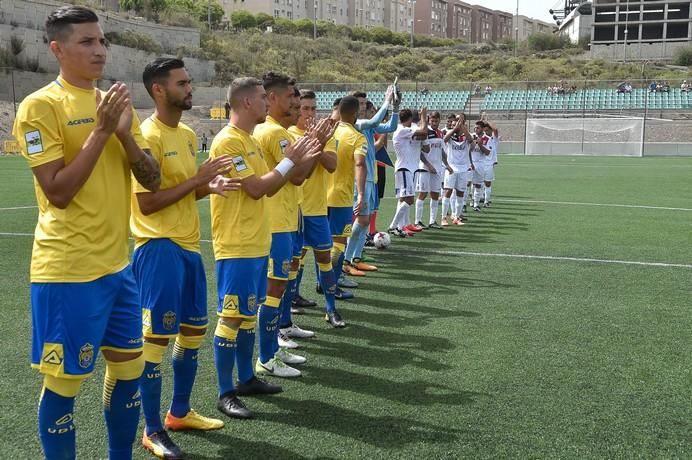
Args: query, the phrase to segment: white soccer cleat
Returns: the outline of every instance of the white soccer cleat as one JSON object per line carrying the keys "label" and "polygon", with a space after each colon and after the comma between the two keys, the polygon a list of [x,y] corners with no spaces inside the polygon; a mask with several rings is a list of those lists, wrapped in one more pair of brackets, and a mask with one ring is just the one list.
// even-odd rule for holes
{"label": "white soccer cleat", "polygon": [[287,328],[281,328],[279,332],[289,338],[310,338],[315,336],[315,333],[313,331],[305,330],[301,328],[295,324],[293,324]]}
{"label": "white soccer cleat", "polygon": [[287,365],[282,361],[276,357],[274,357],[266,363],[261,363],[258,358],[255,367],[255,373],[262,375],[268,375],[285,378],[293,378],[301,376],[301,372],[298,370]]}
{"label": "white soccer cleat", "polygon": [[305,357],[293,354],[284,349],[280,348],[278,352],[276,352],[275,357],[282,361],[284,363],[289,365],[298,364],[303,364],[308,360]]}
{"label": "white soccer cleat", "polygon": [[299,345],[288,337],[281,333],[279,333],[278,340],[279,347],[289,349],[294,349],[299,348]]}

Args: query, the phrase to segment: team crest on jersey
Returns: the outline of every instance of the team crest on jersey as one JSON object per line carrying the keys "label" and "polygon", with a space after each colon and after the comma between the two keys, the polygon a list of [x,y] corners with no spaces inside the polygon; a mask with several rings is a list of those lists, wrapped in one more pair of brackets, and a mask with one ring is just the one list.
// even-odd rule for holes
{"label": "team crest on jersey", "polygon": [[279,141],[279,143],[282,153],[285,153],[285,149],[289,146],[289,141],[285,139],[283,139]]}
{"label": "team crest on jersey", "polygon": [[80,348],[79,355],[79,366],[84,369],[88,368],[93,362],[94,356],[94,347],[90,343],[86,343]]}
{"label": "team crest on jersey", "polygon": [[233,164],[237,172],[241,172],[247,170],[248,168],[243,157],[239,155],[232,158]]}
{"label": "team crest on jersey", "polygon": [[162,320],[162,324],[164,328],[164,329],[169,330],[173,329],[176,323],[176,316],[175,312],[171,311],[167,311],[163,316]]}
{"label": "team crest on jersey", "polygon": [[248,296],[248,308],[250,311],[254,311],[256,309],[257,305],[257,299],[255,294],[252,294]]}
{"label": "team crest on jersey", "polygon": [[27,154],[30,155],[41,153],[44,151],[40,131],[36,130],[25,133],[25,138],[27,149]]}
{"label": "team crest on jersey", "polygon": [[282,264],[282,274],[286,275],[289,273],[290,267],[290,261],[286,260],[284,260]]}
{"label": "team crest on jersey", "polygon": [[192,142],[188,140],[188,146],[190,153],[194,158],[195,155],[195,150],[194,150]]}
{"label": "team crest on jersey", "polygon": [[238,310],[239,299],[237,295],[224,295],[223,310],[225,312],[237,312]]}

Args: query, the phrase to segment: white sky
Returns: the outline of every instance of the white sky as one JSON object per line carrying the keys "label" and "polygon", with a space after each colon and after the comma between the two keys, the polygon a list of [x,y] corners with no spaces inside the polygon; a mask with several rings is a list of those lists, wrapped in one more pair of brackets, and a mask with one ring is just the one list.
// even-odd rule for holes
{"label": "white sky", "polygon": [[[519,0],[519,14],[549,22],[553,22],[552,18],[548,11],[557,3],[564,4],[564,1],[554,0]],[[517,5],[516,0],[466,0],[468,3],[481,5],[489,8],[501,10],[515,14]]]}

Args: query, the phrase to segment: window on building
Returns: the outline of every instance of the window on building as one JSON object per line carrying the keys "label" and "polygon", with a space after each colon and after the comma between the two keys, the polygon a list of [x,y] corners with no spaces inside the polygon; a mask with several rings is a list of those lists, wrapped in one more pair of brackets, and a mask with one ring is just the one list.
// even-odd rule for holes
{"label": "window on building", "polygon": [[594,29],[594,41],[613,41],[615,37],[615,26],[595,26]]}
{"label": "window on building", "polygon": [[668,23],[667,27],[666,36],[667,39],[680,40],[680,39],[687,40],[688,38],[688,23]]}
{"label": "window on building", "polygon": [[642,33],[641,40],[657,40],[663,38],[663,23],[657,24],[644,24],[642,27]]}
{"label": "window on building", "polygon": [[594,21],[598,23],[599,22],[614,22],[616,19],[616,12],[615,5],[611,7],[600,7],[596,10],[595,17]]}
{"label": "window on building", "polygon": [[644,5],[643,12],[643,21],[660,21],[664,19],[663,5]]}
{"label": "window on building", "polygon": [[688,19],[690,16],[690,3],[689,2],[685,3],[681,3],[671,4],[668,7],[668,20],[683,19]]}

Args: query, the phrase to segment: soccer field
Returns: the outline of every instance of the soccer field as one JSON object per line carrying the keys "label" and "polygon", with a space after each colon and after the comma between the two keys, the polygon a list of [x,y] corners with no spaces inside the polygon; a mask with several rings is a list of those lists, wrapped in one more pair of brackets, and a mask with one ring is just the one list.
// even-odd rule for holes
{"label": "soccer field", "polygon": [[[533,157],[501,156],[493,191],[493,208],[470,214],[466,226],[426,231],[411,238],[395,239],[387,251],[370,250],[366,256],[381,269],[363,279],[354,300],[338,304],[349,327],[340,331],[328,328],[319,309],[310,309],[295,322],[317,332],[317,338],[302,341],[300,352],[309,358],[300,380],[281,380],[285,391],[277,396],[244,399],[257,418],[248,421],[228,420],[225,429],[209,433],[175,433],[172,437],[191,459],[392,458],[691,458],[692,422],[692,159],[668,158]],[[0,157],[0,297],[2,301],[2,377],[0,381],[3,458],[20,460],[40,457],[35,418],[41,378],[29,368],[30,322],[28,270],[36,211],[30,171],[21,157]],[[76,411],[78,457],[86,460],[106,456],[106,435],[100,408],[103,363],[82,388]],[[216,380],[208,332],[193,397],[193,407],[205,415],[216,415]],[[209,311],[214,312],[215,287],[207,201],[201,201],[203,249],[209,283]],[[318,301],[310,257],[301,289],[304,296]],[[391,219],[395,201],[389,197],[383,201],[378,228],[385,229]],[[170,398],[171,368],[164,366],[164,403]],[[152,458],[140,446],[135,458]]]}

